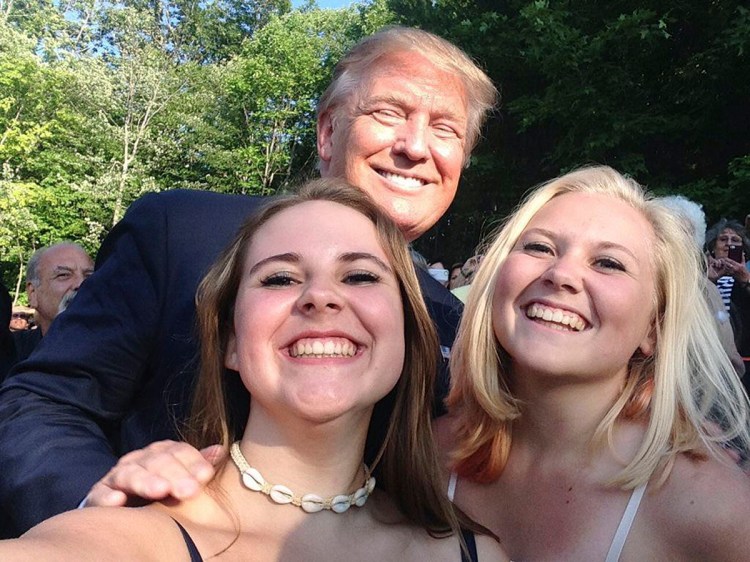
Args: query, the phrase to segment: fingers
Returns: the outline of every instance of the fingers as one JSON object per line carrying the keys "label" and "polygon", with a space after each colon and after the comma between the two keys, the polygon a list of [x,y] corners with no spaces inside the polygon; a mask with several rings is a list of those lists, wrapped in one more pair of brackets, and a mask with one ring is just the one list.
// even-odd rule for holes
{"label": "fingers", "polygon": [[200,450],[201,455],[213,466],[216,466],[220,461],[226,457],[228,452],[227,449],[220,445],[213,445]]}
{"label": "fingers", "polygon": [[128,499],[127,495],[119,491],[111,489],[100,481],[95,484],[87,496],[84,505],[87,507],[97,506],[102,507],[118,507],[126,505]]}
{"label": "fingers", "polygon": [[[108,506],[119,505],[132,505],[138,503],[138,499],[149,501],[159,500],[169,496],[179,499],[185,499],[195,496],[214,475],[213,465],[196,449],[187,444],[170,441],[155,442],[144,449],[131,452],[121,458],[116,465],[98,483],[93,486],[87,498],[86,505]],[[221,458],[221,448],[209,447],[210,459]]]}

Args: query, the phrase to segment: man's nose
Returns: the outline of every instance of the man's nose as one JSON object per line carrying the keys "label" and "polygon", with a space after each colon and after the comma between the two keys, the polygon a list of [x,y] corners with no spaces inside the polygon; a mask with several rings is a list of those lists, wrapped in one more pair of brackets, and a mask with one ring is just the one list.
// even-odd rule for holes
{"label": "man's nose", "polygon": [[73,276],[73,285],[70,287],[74,290],[78,290],[83,282],[86,278],[86,276],[82,273],[75,273]]}
{"label": "man's nose", "polygon": [[398,134],[398,138],[393,148],[399,153],[406,155],[410,160],[417,161],[427,158],[429,151],[429,120],[424,116],[411,116],[400,126]]}

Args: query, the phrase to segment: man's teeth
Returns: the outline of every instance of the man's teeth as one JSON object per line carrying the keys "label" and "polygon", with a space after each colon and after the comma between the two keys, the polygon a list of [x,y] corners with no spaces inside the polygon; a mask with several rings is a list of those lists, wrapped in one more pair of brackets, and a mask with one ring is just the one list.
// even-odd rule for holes
{"label": "man's teeth", "polygon": [[351,357],[355,355],[357,348],[356,344],[348,340],[341,338],[335,338],[333,339],[302,339],[290,345],[289,352],[292,357]]}
{"label": "man's teeth", "polygon": [[546,307],[538,304],[532,304],[526,308],[526,314],[528,318],[537,318],[552,323],[560,325],[560,329],[567,329],[562,327],[564,326],[575,331],[582,331],[585,327],[585,321],[579,316],[571,312],[553,308]]}
{"label": "man's teeth", "polygon": [[400,187],[415,189],[423,186],[424,182],[418,178],[402,176],[394,173],[386,172],[380,172],[381,175],[386,179]]}

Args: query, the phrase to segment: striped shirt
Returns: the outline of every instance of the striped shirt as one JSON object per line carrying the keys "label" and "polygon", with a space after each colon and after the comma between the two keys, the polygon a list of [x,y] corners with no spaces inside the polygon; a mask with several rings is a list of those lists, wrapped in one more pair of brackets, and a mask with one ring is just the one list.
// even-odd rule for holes
{"label": "striped shirt", "polygon": [[716,285],[721,296],[725,307],[728,313],[730,309],[731,294],[733,286],[735,281],[734,277],[730,276],[722,276],[716,281]]}

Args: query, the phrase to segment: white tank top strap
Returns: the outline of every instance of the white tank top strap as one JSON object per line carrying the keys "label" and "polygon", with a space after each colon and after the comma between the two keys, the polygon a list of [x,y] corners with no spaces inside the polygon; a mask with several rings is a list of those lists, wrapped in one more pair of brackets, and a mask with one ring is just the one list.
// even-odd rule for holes
{"label": "white tank top strap", "polygon": [[451,471],[448,484],[447,495],[448,499],[452,502],[454,501],[455,494],[458,478],[457,472]]}
{"label": "white tank top strap", "polygon": [[605,562],[617,562],[619,559],[633,522],[646,489],[647,483],[633,489],[628,503],[626,507],[619,525],[613,539],[608,553]]}

